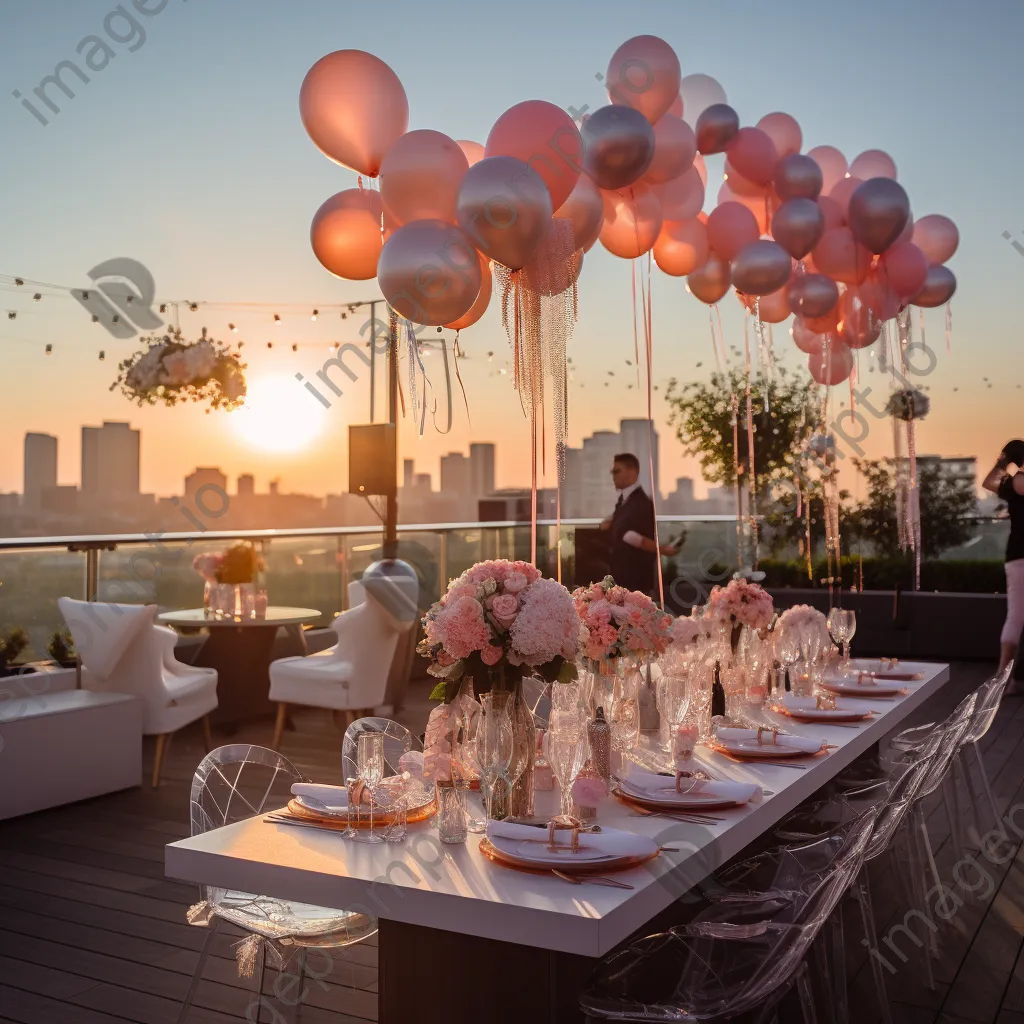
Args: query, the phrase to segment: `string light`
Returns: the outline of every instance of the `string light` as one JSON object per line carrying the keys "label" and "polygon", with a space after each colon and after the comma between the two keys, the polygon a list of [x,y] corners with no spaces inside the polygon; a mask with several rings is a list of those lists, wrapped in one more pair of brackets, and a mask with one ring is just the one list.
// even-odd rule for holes
{"label": "string light", "polygon": [[267,347],[268,349],[272,349],[273,347],[273,343],[269,341],[267,343]]}
{"label": "string light", "polygon": [[95,325],[99,324],[99,316],[94,314],[91,319],[92,319],[92,323]]}
{"label": "string light", "polygon": [[229,323],[229,329],[233,332],[237,333],[237,328],[235,324],[233,323]]}
{"label": "string light", "polygon": [[314,309],[311,316],[311,320],[315,322],[317,320],[319,311],[317,309]]}
{"label": "string light", "polygon": [[37,292],[33,294],[33,300],[36,301],[40,301],[42,297],[41,293]]}
{"label": "string light", "polygon": [[83,300],[88,301],[90,293],[87,291],[83,290],[81,294]]}
{"label": "string light", "polygon": [[276,312],[273,316],[275,326],[279,326],[281,323],[281,318]]}
{"label": "string light", "polygon": [[52,343],[47,343],[45,347],[45,354],[48,355],[52,354],[53,348]]}
{"label": "string light", "polygon": [[131,304],[134,298],[134,296],[130,294],[129,293],[126,297],[126,302],[127,304]]}
{"label": "string light", "polygon": [[343,311],[340,315],[341,315],[341,319],[343,320],[347,319],[347,313]]}
{"label": "string light", "polygon": [[195,302],[191,302],[188,304],[190,312],[198,312],[198,304]]}
{"label": "string light", "polygon": [[116,315],[113,317],[112,324],[117,324],[121,321],[119,321],[119,317],[120,316]]}

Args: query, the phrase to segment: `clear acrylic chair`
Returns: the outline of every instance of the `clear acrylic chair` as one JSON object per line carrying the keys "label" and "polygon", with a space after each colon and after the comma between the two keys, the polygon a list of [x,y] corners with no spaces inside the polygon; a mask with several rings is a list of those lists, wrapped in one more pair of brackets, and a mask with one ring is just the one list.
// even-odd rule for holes
{"label": "clear acrylic chair", "polygon": [[[247,932],[249,936],[235,947],[240,977],[257,974],[257,993],[261,995],[268,951],[273,965],[280,971],[297,955],[299,959],[299,992],[305,968],[305,951],[310,948],[331,949],[352,945],[377,933],[377,921],[370,915],[297,903],[264,896],[201,885],[202,900],[189,909],[187,916],[189,924],[210,927],[193,978],[178,1017],[179,1024],[185,1023],[200,983],[218,924],[224,920]],[[233,744],[218,748],[206,756],[195,771],[190,800],[191,835],[196,836],[287,804],[292,784],[306,780],[285,757],[267,748],[246,744]],[[262,1009],[262,999],[257,1006],[256,1024]]]}
{"label": "clear acrylic chair", "polygon": [[366,732],[383,733],[384,777],[402,774],[400,764],[401,758],[408,753],[422,750],[422,745],[407,727],[393,720],[380,717],[366,717],[358,719],[348,726],[344,735],[342,746],[342,785],[347,779],[358,777],[358,736]]}

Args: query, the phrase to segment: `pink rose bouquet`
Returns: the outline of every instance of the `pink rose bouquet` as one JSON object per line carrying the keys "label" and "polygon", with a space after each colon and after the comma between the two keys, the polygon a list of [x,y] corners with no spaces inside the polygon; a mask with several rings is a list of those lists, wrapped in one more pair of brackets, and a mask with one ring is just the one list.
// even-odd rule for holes
{"label": "pink rose bouquet", "polygon": [[708,609],[711,615],[723,624],[728,623],[734,626],[745,625],[753,629],[761,629],[770,625],[774,616],[774,603],[770,595],[759,585],[742,578],[738,578],[730,581],[726,587],[714,586],[708,601]]}
{"label": "pink rose bouquet", "polygon": [[444,596],[429,609],[423,620],[425,636],[416,650],[431,662],[428,672],[441,680],[431,696],[435,699],[453,700],[466,673],[477,682],[488,680],[507,689],[533,670],[550,681],[573,677],[580,639],[580,626],[575,604],[567,589],[555,581],[543,578],[538,568],[524,561],[493,560],[478,563],[451,582]]}
{"label": "pink rose bouquet", "polygon": [[212,583],[217,582],[217,575],[224,557],[219,553],[207,552],[195,556],[192,565],[193,570],[199,574],[206,582]]}
{"label": "pink rose bouquet", "polygon": [[612,576],[607,576],[601,582],[578,588],[572,595],[582,626],[581,635],[582,655],[589,660],[596,661],[625,656],[640,660],[663,653],[671,639],[672,617],[659,609],[652,599],[639,592],[629,591],[615,584]]}

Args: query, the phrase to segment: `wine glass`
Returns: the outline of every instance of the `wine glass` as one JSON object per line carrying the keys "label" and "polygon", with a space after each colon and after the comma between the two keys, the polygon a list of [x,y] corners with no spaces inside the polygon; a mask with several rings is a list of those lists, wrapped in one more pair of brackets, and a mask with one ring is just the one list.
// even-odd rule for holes
{"label": "wine glass", "polygon": [[483,833],[486,829],[486,817],[481,817],[475,811],[477,806],[470,807],[470,792],[474,778],[482,784],[481,774],[478,762],[477,745],[478,728],[481,720],[480,705],[475,700],[464,702],[460,708],[453,761],[453,784],[462,791],[466,807],[468,831],[476,834]]}
{"label": "wine glass", "polygon": [[513,736],[507,701],[495,703],[493,694],[485,694],[480,697],[481,708],[476,731],[476,755],[481,774],[481,783],[484,788],[487,819],[493,818],[494,799],[499,780],[503,779],[511,761],[513,752]]}
{"label": "wine glass", "polygon": [[379,732],[366,731],[359,734],[357,741],[357,764],[358,776],[370,792],[370,825],[367,839],[371,842],[383,841],[374,835],[373,812],[376,801],[375,790],[379,786],[384,774],[384,735]]}
{"label": "wine glass", "polygon": [[849,642],[852,638],[856,630],[856,619],[853,611],[833,607],[829,613],[827,623],[829,634],[835,644],[842,648],[842,659],[844,667],[848,666],[850,660],[849,647]]}
{"label": "wine glass", "polygon": [[786,674],[801,660],[801,645],[799,632],[791,629],[782,629],[779,633],[775,646],[777,658],[783,668],[782,679],[779,689],[784,691]]}
{"label": "wine glass", "polygon": [[685,717],[690,705],[689,671],[687,666],[681,665],[670,674],[664,674],[660,680],[657,697],[659,711],[669,724],[669,737],[670,749],[674,741],[679,727]]}
{"label": "wine glass", "polygon": [[570,816],[573,804],[572,786],[583,766],[587,748],[587,740],[583,717],[578,709],[552,711],[547,735],[548,758],[559,785],[562,816]]}
{"label": "wine glass", "polygon": [[848,609],[844,613],[845,624],[844,627],[844,642],[843,653],[844,663],[848,666],[851,658],[850,648],[851,642],[856,632],[856,616],[854,610]]}

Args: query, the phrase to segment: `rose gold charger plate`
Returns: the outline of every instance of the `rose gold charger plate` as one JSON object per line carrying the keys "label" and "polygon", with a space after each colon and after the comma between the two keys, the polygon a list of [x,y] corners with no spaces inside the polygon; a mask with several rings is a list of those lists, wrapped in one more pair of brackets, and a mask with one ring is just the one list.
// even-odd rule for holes
{"label": "rose gold charger plate", "polygon": [[783,744],[776,744],[766,743],[759,747],[741,748],[726,746],[709,739],[707,743],[708,748],[734,760],[740,762],[756,762],[762,760],[801,760],[823,756],[829,751],[827,746],[815,751],[794,749]]}
{"label": "rose gold charger plate", "polygon": [[639,797],[615,787],[612,791],[613,795],[621,802],[627,805],[632,805],[648,810],[663,811],[668,813],[687,814],[699,813],[704,810],[718,810],[735,808],[744,805],[735,800],[724,798],[716,798],[686,803],[671,801],[661,801],[653,798]]}
{"label": "rose gold charger plate", "polygon": [[771,705],[770,709],[774,712],[804,723],[825,725],[832,723],[860,722],[873,717],[874,711],[857,711],[849,710],[823,716],[815,713],[812,709],[805,713],[791,709],[780,703]]}
{"label": "rose gold charger plate", "polygon": [[[369,807],[364,808],[361,817],[350,825],[346,815],[325,815],[305,807],[293,798],[287,806],[287,814],[299,820],[310,822],[322,827],[346,831],[351,827],[358,829],[370,829]],[[408,811],[406,820],[409,825],[429,819],[436,813],[436,802],[432,800],[425,804]],[[373,828],[384,828],[395,823],[396,815],[374,809]]]}
{"label": "rose gold charger plate", "polygon": [[486,836],[481,839],[479,846],[480,852],[491,861],[502,866],[527,873],[539,875],[550,875],[555,867],[564,874],[577,875],[605,875],[612,872],[620,872],[643,865],[658,856],[660,849],[648,856],[613,857],[574,865],[570,858],[556,864],[544,865],[521,858],[495,847]]}

